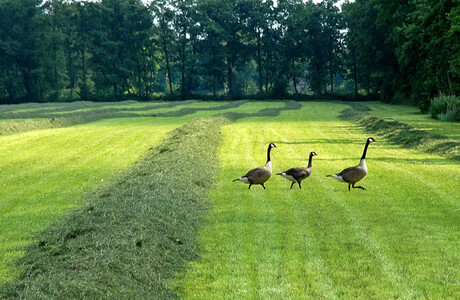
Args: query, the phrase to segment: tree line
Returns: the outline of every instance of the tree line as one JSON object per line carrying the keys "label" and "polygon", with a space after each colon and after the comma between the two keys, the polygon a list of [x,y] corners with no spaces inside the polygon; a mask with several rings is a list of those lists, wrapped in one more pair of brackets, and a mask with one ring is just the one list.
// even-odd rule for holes
{"label": "tree line", "polygon": [[124,99],[150,99],[163,96],[174,98],[211,97],[284,97],[288,95],[325,95],[347,91],[352,95],[397,102],[411,102],[425,109],[431,98],[439,93],[460,94],[460,6],[458,0],[358,0],[344,3],[341,10],[337,6],[337,0],[324,0],[320,3],[297,0],[156,0],[148,4],[138,0],[67,1],[63,0],[0,0],[0,103],[17,103],[31,101],[50,101]]}

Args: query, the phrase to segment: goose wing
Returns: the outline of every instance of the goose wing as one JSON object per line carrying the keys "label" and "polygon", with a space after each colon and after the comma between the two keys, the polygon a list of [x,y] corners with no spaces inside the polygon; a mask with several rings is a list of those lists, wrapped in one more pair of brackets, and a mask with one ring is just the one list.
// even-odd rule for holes
{"label": "goose wing", "polygon": [[256,168],[251,170],[245,175],[242,177],[247,177],[250,183],[263,183],[268,180],[271,175],[271,172],[266,169],[262,167],[258,168]]}
{"label": "goose wing", "polygon": [[311,171],[306,168],[296,167],[294,168],[292,168],[284,172],[287,175],[289,175],[295,178],[296,179],[304,179],[308,177],[310,175]]}
{"label": "goose wing", "polygon": [[350,167],[343,170],[339,173],[335,175],[340,176],[345,182],[350,183],[355,183],[363,178],[366,174],[366,173],[363,169],[358,166],[353,166],[355,167]]}

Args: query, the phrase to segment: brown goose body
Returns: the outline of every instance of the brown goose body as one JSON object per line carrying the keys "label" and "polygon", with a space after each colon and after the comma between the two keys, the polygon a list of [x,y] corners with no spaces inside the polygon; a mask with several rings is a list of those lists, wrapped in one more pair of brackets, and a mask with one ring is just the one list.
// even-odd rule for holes
{"label": "brown goose body", "polygon": [[366,162],[365,157],[366,159],[367,150],[370,143],[376,140],[371,137],[367,139],[367,141],[359,165],[347,168],[343,170],[339,173],[330,175],[327,175],[327,177],[332,177],[341,182],[348,183],[348,188],[350,191],[350,187],[357,188],[364,190],[366,189],[361,186],[356,186],[354,185],[367,175],[368,171]]}
{"label": "brown goose body", "polygon": [[250,189],[252,185],[262,185],[262,186],[265,190],[266,188],[264,184],[271,176],[272,174],[272,165],[270,156],[270,152],[272,148],[276,147],[277,146],[272,143],[268,146],[267,155],[267,160],[266,164],[262,167],[256,168],[249,171],[243,176],[232,181],[240,181],[244,183],[249,184],[249,189]]}
{"label": "brown goose body", "polygon": [[280,175],[289,180],[292,182],[290,188],[291,190],[295,183],[298,183],[300,189],[301,187],[301,183],[302,181],[310,176],[312,172],[312,157],[318,154],[314,153],[316,152],[311,152],[309,158],[308,168],[301,167],[297,167],[291,168],[284,172],[278,173],[275,175]]}

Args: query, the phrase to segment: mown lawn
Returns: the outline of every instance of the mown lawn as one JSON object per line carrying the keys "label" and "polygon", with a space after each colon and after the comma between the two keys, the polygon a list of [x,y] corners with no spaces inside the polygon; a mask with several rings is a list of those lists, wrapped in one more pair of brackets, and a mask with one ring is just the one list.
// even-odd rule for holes
{"label": "mown lawn", "polygon": [[[338,119],[340,111],[350,106],[336,102],[303,102],[300,110],[288,110],[273,118],[265,109],[283,109],[284,102],[242,102],[233,107],[215,109],[228,104],[192,102],[168,107],[132,103],[136,114],[148,113],[159,116],[106,119],[80,125],[28,131],[0,137],[0,284],[14,280],[24,267],[32,272],[21,276],[16,293],[12,284],[3,295],[59,295],[67,284],[73,284],[67,295],[78,298],[100,295],[143,297],[142,289],[190,299],[369,298],[456,298],[460,293],[460,229],[459,162],[397,146],[355,124]],[[172,142],[162,144],[169,131],[191,120],[235,112],[220,130],[224,138],[220,148],[217,180],[205,183],[182,171],[181,184],[177,184],[163,172],[147,175],[168,187],[164,189],[148,180],[146,172],[156,166],[166,169],[178,162],[154,158],[156,152],[161,159],[177,146],[185,152],[201,149],[192,155],[194,161],[180,161],[180,167],[188,166],[191,174],[201,174],[199,159],[210,155],[200,141],[193,140],[195,135],[203,137],[212,120],[194,123],[187,129],[180,128]],[[181,188],[188,184],[199,190],[212,186],[208,193],[209,208],[199,229],[197,250],[193,237],[175,237],[188,231],[180,226],[187,224],[172,211],[168,211],[168,225],[159,215],[142,211],[161,206],[163,200],[170,207],[181,207],[179,215],[188,213],[184,203]],[[319,153],[313,159],[313,174],[303,182],[301,190],[282,177],[274,176],[266,183],[267,191],[256,185],[249,190],[247,185],[232,180],[265,163],[267,146],[272,141],[278,146],[272,152],[274,172],[280,172],[294,166],[306,166],[309,152]],[[324,176],[358,164],[367,136],[373,136],[378,142],[370,145],[367,162],[370,173],[359,183],[369,190],[347,190],[347,185]],[[82,103],[70,106],[72,111],[83,114],[106,111],[105,119],[111,116],[106,109],[119,108],[116,104],[98,105]],[[378,103],[367,103],[381,117],[397,111],[398,121],[411,120],[411,113]],[[54,222],[82,205],[86,198],[92,203],[88,210],[95,218],[72,215],[53,231]],[[3,110],[26,109],[20,113],[66,111],[66,107],[58,105],[49,107],[33,104]],[[36,242],[38,237],[43,238],[26,257],[26,266],[11,263],[24,254],[23,246]],[[172,280],[162,274],[174,273],[196,253],[200,255]],[[113,204],[111,198],[126,206],[126,211],[141,211],[146,223]],[[450,124],[433,120],[436,130],[456,134]],[[160,266],[143,266],[142,254],[150,253],[149,260]],[[119,231],[116,239],[105,238],[111,225]],[[103,279],[91,274],[92,268],[105,271]],[[36,232],[47,228],[51,229],[44,238]],[[109,223],[103,226],[86,222],[99,222],[101,217]],[[136,200],[137,193],[143,197],[136,206],[128,204]],[[181,145],[181,135],[190,140],[190,145]],[[133,164],[148,152],[148,161]],[[127,225],[111,224],[111,220],[122,220]],[[140,273],[129,274],[130,264]],[[72,219],[83,222],[73,229]],[[200,216],[192,214],[183,217],[192,220]],[[120,172],[128,167],[131,171],[119,177]],[[428,128],[420,118],[420,129]],[[86,245],[84,241],[93,241],[97,246]],[[120,249],[133,252],[126,257]],[[34,258],[41,258],[35,269]],[[131,103],[122,103],[123,107],[130,108]],[[122,288],[129,282],[131,290]],[[185,260],[178,263],[166,259]],[[87,257],[99,258],[100,263]],[[121,215],[110,215],[118,210]],[[153,152],[147,150],[157,145]]]}
{"label": "mown lawn", "polygon": [[68,211],[81,205],[83,195],[98,186],[112,179],[114,175],[136,161],[142,153],[162,140],[168,131],[180,125],[177,120],[169,119],[155,120],[144,118],[136,119],[121,119],[105,120],[89,124],[50,130],[40,130],[0,137],[0,262],[0,283],[7,281],[16,273],[7,266],[12,260],[22,254],[17,248],[32,242],[34,233],[47,227]]}
{"label": "mown lawn", "polygon": [[379,117],[386,118],[392,118],[400,122],[405,123],[419,129],[440,135],[455,139],[460,140],[460,123],[456,122],[439,121],[431,118],[430,114],[422,114],[418,108],[412,106],[402,105],[391,105],[378,102],[363,102],[363,105],[365,105],[371,109],[370,113]]}
{"label": "mown lawn", "polygon": [[[10,281],[20,271],[11,266],[12,261],[23,255],[23,247],[35,241],[34,235],[55,222],[63,215],[82,205],[86,194],[111,181],[114,176],[131,165],[148,150],[162,141],[168,132],[192,119],[229,111],[242,112],[256,112],[265,107],[278,107],[284,105],[280,102],[264,104],[265,103],[246,103],[236,108],[217,111],[200,111],[180,117],[156,118],[143,117],[107,119],[82,125],[61,128],[32,130],[38,125],[31,120],[18,119],[14,120],[2,120],[7,129],[9,122],[27,122],[21,130],[31,131],[0,136],[0,284]],[[70,105],[77,109],[83,106],[94,106],[94,110],[101,110],[104,106],[84,102]],[[43,109],[39,104],[17,105],[20,109],[33,110]],[[182,106],[204,108],[215,105],[189,103]],[[145,107],[144,103],[133,103],[130,108]],[[173,111],[178,108],[160,108],[160,112]],[[52,108],[59,109],[66,108],[61,105],[57,107],[47,107],[52,113]],[[113,103],[106,107],[114,107]]]}
{"label": "mown lawn", "polygon": [[[379,141],[371,145],[368,154],[369,174],[360,183],[369,190],[347,190],[347,185],[324,176],[358,163],[367,137],[373,135],[348,122],[341,121],[336,117],[346,105],[330,103],[305,103],[300,111],[287,111],[274,118],[248,118],[222,127],[224,139],[220,152],[220,169],[215,188],[210,193],[211,209],[205,219],[205,226],[199,234],[202,257],[198,261],[190,263],[187,270],[176,282],[182,298],[201,299],[254,298],[258,299],[305,298],[456,298],[460,293],[460,202],[458,178],[460,174],[459,162],[400,148],[374,136]],[[318,154],[313,160],[313,174],[305,181],[301,190],[296,186],[289,191],[290,182],[276,175],[266,183],[267,191],[256,185],[250,191],[245,184],[231,181],[250,169],[265,164],[266,146],[273,141],[278,147],[271,152],[275,173],[294,166],[306,166],[309,152],[315,150]]]}

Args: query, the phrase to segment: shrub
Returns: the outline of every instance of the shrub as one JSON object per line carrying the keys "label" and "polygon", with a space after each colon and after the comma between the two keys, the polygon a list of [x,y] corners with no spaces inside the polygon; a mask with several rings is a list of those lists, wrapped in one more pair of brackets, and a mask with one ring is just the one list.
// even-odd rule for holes
{"label": "shrub", "polygon": [[448,95],[440,94],[431,100],[430,111],[433,118],[442,120],[451,121],[460,121],[460,98],[453,95]]}

